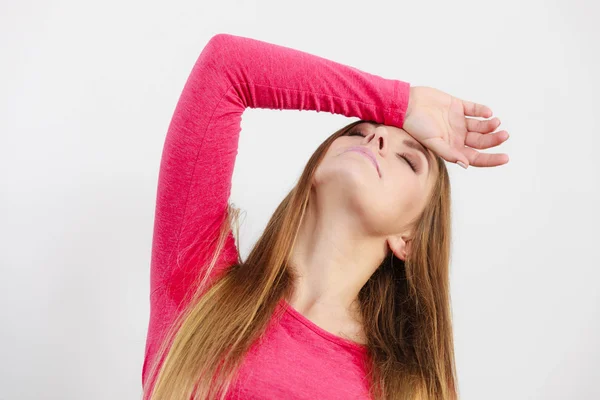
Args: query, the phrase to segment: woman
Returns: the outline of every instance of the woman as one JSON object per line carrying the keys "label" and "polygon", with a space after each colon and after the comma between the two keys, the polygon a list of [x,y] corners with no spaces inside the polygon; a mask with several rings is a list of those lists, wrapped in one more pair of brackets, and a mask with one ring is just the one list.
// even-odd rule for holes
{"label": "woman", "polygon": [[[449,292],[450,186],[444,160],[480,167],[498,166],[508,161],[506,154],[484,154],[477,151],[495,146],[509,138],[505,131],[489,134],[500,125],[497,118],[485,121],[465,117],[492,117],[489,107],[461,100],[434,89],[383,78],[297,50],[239,36],[219,34],[212,37],[200,55],[186,83],[169,126],[160,167],[151,267],[151,312],[143,372],[144,398],[161,399],[412,399],[417,398],[450,399],[457,398]],[[231,228],[239,212],[228,203],[243,110],[247,107],[325,111],[360,118],[327,137],[312,156],[294,189],[282,201],[245,262],[240,259]],[[283,137],[268,151],[289,151]]]}

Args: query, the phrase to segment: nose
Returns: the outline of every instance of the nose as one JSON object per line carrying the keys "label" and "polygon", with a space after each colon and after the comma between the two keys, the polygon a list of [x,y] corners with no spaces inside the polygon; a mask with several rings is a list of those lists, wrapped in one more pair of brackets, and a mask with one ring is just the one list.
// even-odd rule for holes
{"label": "nose", "polygon": [[387,135],[388,135],[386,128],[381,126],[375,128],[373,132],[365,137],[365,145],[369,146],[372,150],[378,152],[382,156],[384,156],[388,146],[388,139]]}

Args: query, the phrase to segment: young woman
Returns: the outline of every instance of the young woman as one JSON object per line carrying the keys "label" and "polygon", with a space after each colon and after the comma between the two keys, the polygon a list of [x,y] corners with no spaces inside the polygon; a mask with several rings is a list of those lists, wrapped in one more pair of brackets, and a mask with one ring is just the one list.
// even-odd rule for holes
{"label": "young woman", "polygon": [[[506,154],[486,154],[476,151],[496,146],[509,138],[506,131],[492,133],[499,125],[498,119],[481,120],[466,117],[492,117],[489,107],[458,99],[430,87],[412,87],[406,82],[384,78],[304,52],[240,36],[217,34],[206,44],[188,78],[169,127],[160,166],[151,265],[151,312],[143,371],[144,399],[455,399],[458,395],[453,347],[449,283],[450,231],[450,184],[444,160],[485,168],[509,162]],[[324,111],[360,118],[330,135],[313,154],[294,188],[282,201],[246,260],[242,261],[231,230],[239,211],[228,203],[242,115],[246,107]],[[267,151],[290,151],[283,136]]]}

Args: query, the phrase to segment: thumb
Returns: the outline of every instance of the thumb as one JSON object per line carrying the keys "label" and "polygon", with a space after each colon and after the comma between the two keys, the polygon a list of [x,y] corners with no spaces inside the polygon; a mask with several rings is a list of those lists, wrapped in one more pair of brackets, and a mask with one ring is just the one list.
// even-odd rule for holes
{"label": "thumb", "polygon": [[453,148],[446,142],[441,138],[435,138],[427,141],[427,146],[433,151],[445,160],[449,162],[456,163],[462,167],[467,169],[469,165],[469,161],[465,155],[461,153],[458,149]]}

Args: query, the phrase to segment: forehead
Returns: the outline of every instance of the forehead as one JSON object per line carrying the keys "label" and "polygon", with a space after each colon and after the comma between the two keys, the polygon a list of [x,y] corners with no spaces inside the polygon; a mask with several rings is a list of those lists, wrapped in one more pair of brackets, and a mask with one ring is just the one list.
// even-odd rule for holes
{"label": "forehead", "polygon": [[390,132],[393,132],[399,135],[403,138],[413,138],[405,130],[396,127],[370,121],[366,121],[358,124],[357,127],[364,128],[372,127],[370,128],[373,129],[383,126]]}

